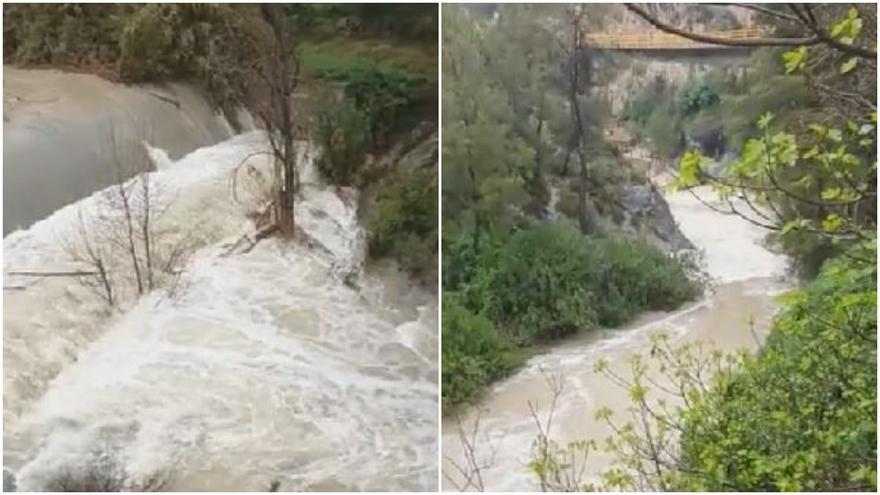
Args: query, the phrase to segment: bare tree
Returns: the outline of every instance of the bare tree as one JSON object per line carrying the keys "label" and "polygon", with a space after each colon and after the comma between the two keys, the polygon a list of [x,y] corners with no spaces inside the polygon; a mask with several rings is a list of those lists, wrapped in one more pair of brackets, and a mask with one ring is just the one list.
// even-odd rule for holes
{"label": "bare tree", "polygon": [[115,127],[111,121],[109,128],[109,136],[108,147],[116,176],[112,194],[106,196],[111,206],[123,215],[119,217],[110,217],[120,224],[113,232],[119,234],[112,239],[128,253],[137,288],[137,294],[141,295],[145,292],[144,279],[137,249],[136,233],[137,229],[132,197],[135,184],[127,179],[132,175],[140,177],[150,169],[149,160],[145,153],[125,153],[121,147],[116,134]]}
{"label": "bare tree", "polygon": [[71,260],[86,267],[91,270],[81,271],[74,275],[79,283],[100,297],[110,306],[115,306],[117,297],[114,288],[109,269],[110,257],[106,240],[101,238],[100,233],[95,232],[94,226],[87,225],[81,207],[78,212],[76,230],[72,236],[61,240],[61,248]]}
{"label": "bare tree", "polygon": [[175,228],[167,214],[174,204],[174,198],[153,180],[152,164],[140,140],[126,140],[127,146],[118,139],[115,131],[110,130],[108,144],[110,156],[116,183],[95,197],[94,211],[87,216],[81,207],[78,213],[77,222],[65,237],[59,239],[62,250],[71,260],[83,266],[84,270],[67,273],[112,306],[129,299],[129,295],[135,299],[150,291],[162,287],[173,295],[178,287],[181,272],[191,255],[200,246],[199,225],[194,225],[182,230]]}
{"label": "bare tree", "polygon": [[142,477],[132,476],[113,454],[105,452],[96,452],[91,456],[86,465],[78,469],[63,469],[48,480],[44,490],[58,492],[121,492],[125,491],[140,492],[159,492],[166,488],[168,481],[167,476],[160,473],[155,473]]}
{"label": "bare tree", "polygon": [[489,449],[488,456],[480,455],[480,435],[482,411],[478,411],[469,428],[466,428],[460,416],[455,416],[457,432],[464,459],[462,463],[447,455],[443,457],[452,468],[453,473],[443,470],[443,476],[458,491],[475,491],[482,492],[486,490],[483,478],[483,471],[493,466],[496,452],[492,445],[487,442]]}

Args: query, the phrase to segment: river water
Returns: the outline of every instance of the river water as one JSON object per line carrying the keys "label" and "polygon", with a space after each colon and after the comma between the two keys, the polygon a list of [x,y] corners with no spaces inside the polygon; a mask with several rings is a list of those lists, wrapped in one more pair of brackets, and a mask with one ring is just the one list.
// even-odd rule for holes
{"label": "river water", "polygon": [[[437,296],[416,286],[391,268],[363,271],[364,233],[358,223],[355,193],[322,185],[305,155],[304,186],[296,207],[298,227],[309,242],[290,243],[268,238],[249,251],[229,249],[247,228],[246,210],[230,198],[230,172],[255,150],[268,148],[264,133],[254,131],[196,151],[175,161],[153,148],[157,170],[151,174],[155,190],[175,197],[160,228],[175,232],[198,230],[201,246],[185,269],[176,296],[159,289],[119,312],[107,313],[96,297],[66,278],[32,280],[8,275],[4,283],[17,289],[4,292],[4,467],[15,473],[19,490],[41,490],[57,473],[80,470],[97,455],[111,455],[135,480],[157,473],[167,474],[169,490],[265,490],[276,480],[282,490],[434,490],[437,484]],[[69,231],[80,210],[89,214],[103,206],[98,192],[4,238],[4,270],[69,268],[57,240]],[[248,162],[253,174],[269,172],[268,160],[255,157]]]}
{"label": "river water", "polygon": [[[703,268],[712,279],[703,299],[690,303],[675,311],[644,314],[625,327],[576,336],[543,350],[513,376],[495,385],[479,403],[455,417],[445,417],[443,421],[443,490],[454,490],[462,485],[462,478],[456,475],[455,465],[466,466],[463,447],[459,434],[461,424],[473,439],[473,422],[479,417],[475,456],[479,464],[489,466],[481,470],[483,486],[487,491],[532,491],[538,489],[537,479],[527,470],[537,430],[529,408],[530,401],[542,419],[549,413],[552,392],[546,377],[552,375],[563,382],[549,437],[562,445],[577,440],[604,440],[611,433],[605,423],[593,418],[599,407],[611,407],[620,424],[629,401],[628,392],[593,370],[599,359],[607,361],[610,369],[625,376],[632,356],[647,354],[653,333],[663,332],[670,336],[671,343],[706,342],[721,350],[755,349],[766,333],[776,307],[774,297],[787,288],[785,258],[766,249],[761,243],[766,232],[743,219],[718,213],[702,204],[688,192],[667,194],[669,206],[681,230],[702,253]],[[614,462],[610,455],[598,451],[589,456],[584,480],[594,480]],[[697,188],[696,193],[706,200],[715,201],[713,193],[705,188]]]}
{"label": "river water", "polygon": [[[117,182],[120,171],[114,167],[110,148],[129,152],[132,144],[144,139],[162,149],[174,160],[198,148],[230,138],[234,133],[226,119],[219,115],[196,89],[184,84],[175,83],[149,86],[129,86],[113,83],[95,76],[48,69],[27,69],[3,66],[4,123],[3,138],[3,235],[27,227],[61,207]],[[242,127],[251,125],[246,115],[241,115]],[[110,144],[111,128],[117,142]],[[121,171],[125,179],[133,175]]]}

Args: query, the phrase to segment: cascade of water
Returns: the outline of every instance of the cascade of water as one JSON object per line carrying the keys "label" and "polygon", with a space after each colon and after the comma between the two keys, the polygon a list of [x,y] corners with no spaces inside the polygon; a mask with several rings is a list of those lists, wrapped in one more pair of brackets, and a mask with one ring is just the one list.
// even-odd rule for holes
{"label": "cascade of water", "polygon": [[[297,226],[308,243],[266,239],[244,254],[226,255],[228,241],[240,235],[245,213],[229,197],[229,175],[245,156],[266,145],[264,134],[256,131],[195,152],[150,174],[153,182],[176,196],[168,224],[180,228],[199,225],[211,234],[183,273],[176,297],[160,289],[141,299],[132,309],[108,321],[78,313],[74,305],[44,321],[37,332],[27,316],[3,315],[8,328],[19,328],[5,334],[6,358],[7,401],[18,405],[4,417],[5,459],[16,471],[19,489],[39,489],[64,469],[82,469],[95,451],[112,452],[134,477],[170,471],[172,490],[262,490],[278,479],[284,489],[431,490],[437,485],[437,374],[436,297],[426,293],[418,298],[419,313],[408,312],[414,287],[407,301],[366,295],[346,282],[344,274],[356,273],[369,288],[402,282],[362,273],[365,235],[357,220],[357,204],[350,193],[323,184],[315,172],[306,145],[300,173],[304,183],[296,205]],[[77,208],[97,200],[88,198],[5,240],[5,263],[25,259],[36,266],[58,258],[47,238],[75,218]],[[34,307],[71,287],[50,291],[38,285],[17,296]],[[58,376],[33,383],[34,371],[47,364],[40,359],[51,360]],[[34,356],[35,339],[62,350],[61,355]],[[71,332],[53,335],[48,327],[79,319]],[[264,159],[253,166],[268,174],[270,163]],[[106,326],[103,331],[81,337],[92,326]]]}

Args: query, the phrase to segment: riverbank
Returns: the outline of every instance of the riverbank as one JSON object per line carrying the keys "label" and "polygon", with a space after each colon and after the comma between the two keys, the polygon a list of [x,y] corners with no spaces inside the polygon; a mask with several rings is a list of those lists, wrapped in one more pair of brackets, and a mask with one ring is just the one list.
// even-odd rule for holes
{"label": "riverbank", "polygon": [[[671,210],[685,236],[703,253],[703,267],[714,280],[703,299],[675,311],[643,314],[633,323],[624,327],[571,338],[551,346],[546,353],[532,357],[520,371],[495,385],[484,398],[457,417],[444,417],[442,446],[446,459],[441,469],[454,480],[444,479],[444,490],[454,490],[461,479],[456,479],[453,464],[466,465],[465,454],[459,434],[459,422],[468,430],[479,417],[479,433],[475,440],[477,460],[491,465],[480,471],[485,489],[496,491],[528,491],[538,489],[537,480],[527,467],[532,458],[532,446],[538,432],[529,407],[530,402],[542,419],[550,412],[552,391],[546,380],[547,375],[561,378],[563,387],[554,416],[551,439],[563,445],[570,441],[583,440],[603,441],[610,433],[606,424],[595,419],[594,414],[602,407],[609,407],[620,413],[629,403],[628,393],[594,370],[596,363],[603,359],[614,372],[627,376],[630,358],[650,350],[651,336],[661,331],[669,334],[673,344],[704,341],[722,350],[755,349],[765,335],[777,307],[773,297],[789,287],[785,279],[786,259],[762,247],[763,231],[739,218],[721,215],[707,208],[686,191],[667,195]],[[597,453],[590,455],[585,478],[594,480],[613,460],[609,455]],[[712,192],[698,187],[696,193],[710,200]]]}

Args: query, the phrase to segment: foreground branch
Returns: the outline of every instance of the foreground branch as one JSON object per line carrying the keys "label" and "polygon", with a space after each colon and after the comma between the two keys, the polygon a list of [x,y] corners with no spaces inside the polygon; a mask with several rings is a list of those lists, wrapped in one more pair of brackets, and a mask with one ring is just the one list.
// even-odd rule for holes
{"label": "foreground branch", "polygon": [[631,3],[624,3],[626,8],[640,17],[659,30],[695,41],[712,44],[726,46],[755,47],[780,46],[807,46],[819,44],[823,41],[817,36],[794,38],[780,38],[772,37],[745,39],[730,38],[700,34],[681,29],[663,22],[654,17],[641,7]]}

